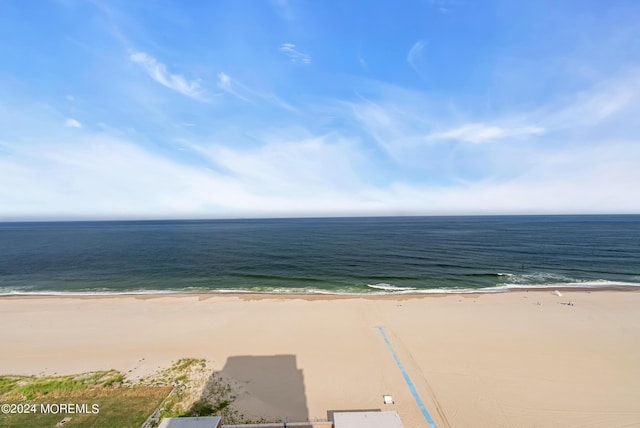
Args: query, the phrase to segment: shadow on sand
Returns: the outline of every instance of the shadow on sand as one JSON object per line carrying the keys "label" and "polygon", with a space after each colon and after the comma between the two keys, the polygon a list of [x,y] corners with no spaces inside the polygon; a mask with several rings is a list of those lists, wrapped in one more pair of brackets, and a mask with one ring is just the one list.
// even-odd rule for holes
{"label": "shadow on sand", "polygon": [[[206,405],[217,414],[223,415],[224,423],[258,422],[286,422],[307,421],[309,417],[302,370],[297,368],[296,355],[276,355],[272,356],[238,356],[230,357],[221,371],[212,373],[199,399],[194,406]],[[194,407],[195,413],[200,413]]]}

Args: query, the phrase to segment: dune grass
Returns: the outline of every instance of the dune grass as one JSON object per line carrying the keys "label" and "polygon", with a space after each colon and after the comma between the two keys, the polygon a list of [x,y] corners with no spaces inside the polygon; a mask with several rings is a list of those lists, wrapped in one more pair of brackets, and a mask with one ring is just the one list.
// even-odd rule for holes
{"label": "dune grass", "polygon": [[[0,428],[31,428],[54,427],[65,418],[69,418],[64,427],[95,427],[118,428],[139,427],[167,395],[171,390],[171,386],[128,385],[123,387],[124,375],[114,370],[75,375],[38,377],[28,376],[0,376],[0,402],[19,405],[28,405],[29,414],[0,414]],[[61,410],[59,404],[67,404],[80,405],[79,412],[70,412]]]}
{"label": "dune grass", "polygon": [[[177,361],[170,367],[151,374],[131,384],[122,373],[112,370],[60,376],[0,376],[0,403],[30,404],[31,414],[0,414],[0,428],[31,428],[54,427],[64,419],[69,418],[62,426],[66,427],[111,428],[139,427],[153,414],[150,420],[156,423],[163,417],[174,417],[220,415],[227,424],[266,422],[264,419],[249,419],[232,406],[236,395],[231,385],[211,370],[204,359],[184,358]],[[56,405],[68,403],[83,406],[80,412],[42,412],[46,410],[57,409]]]}

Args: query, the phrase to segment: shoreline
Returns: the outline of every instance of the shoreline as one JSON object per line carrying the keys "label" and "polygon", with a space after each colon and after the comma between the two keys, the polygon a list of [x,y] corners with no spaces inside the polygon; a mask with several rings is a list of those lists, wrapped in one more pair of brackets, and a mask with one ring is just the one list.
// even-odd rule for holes
{"label": "shoreline", "polygon": [[493,295],[540,292],[542,293],[555,291],[566,292],[598,293],[603,292],[640,292],[640,282],[637,286],[627,284],[599,286],[594,287],[588,286],[561,286],[551,285],[547,286],[521,287],[486,289],[443,290],[437,289],[430,289],[423,291],[372,292],[366,293],[312,292],[280,291],[266,292],[244,291],[199,291],[189,292],[180,290],[174,291],[162,291],[158,290],[134,292],[31,292],[0,293],[0,299],[18,299],[22,298],[33,299],[43,298],[47,299],[54,298],[91,299],[129,297],[144,299],[150,299],[170,297],[198,297],[202,299],[217,297],[229,297],[257,299],[280,299],[284,298],[318,300],[326,299],[330,300],[339,299],[403,299],[417,299],[433,297],[455,296],[470,297],[484,295]]}

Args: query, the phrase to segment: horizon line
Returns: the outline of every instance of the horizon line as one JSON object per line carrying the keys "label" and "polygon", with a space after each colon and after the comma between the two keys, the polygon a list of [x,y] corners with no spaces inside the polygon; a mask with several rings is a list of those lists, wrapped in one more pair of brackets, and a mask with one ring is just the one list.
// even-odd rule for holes
{"label": "horizon line", "polygon": [[319,215],[307,216],[288,216],[254,217],[247,216],[227,217],[159,218],[87,218],[83,219],[71,218],[33,219],[0,219],[0,224],[17,223],[90,223],[145,222],[197,222],[220,221],[234,221],[297,220],[375,219],[410,218],[444,218],[497,217],[603,217],[640,216],[640,213],[521,213],[509,214],[494,213],[490,214],[424,214],[370,215],[331,215],[323,216]]}

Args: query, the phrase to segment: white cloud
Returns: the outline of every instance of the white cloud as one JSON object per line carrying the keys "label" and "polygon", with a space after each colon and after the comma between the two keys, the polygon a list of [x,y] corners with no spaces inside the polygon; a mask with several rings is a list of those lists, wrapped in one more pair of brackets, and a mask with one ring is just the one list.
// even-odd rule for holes
{"label": "white cloud", "polygon": [[81,128],[82,126],[82,124],[78,121],[77,120],[72,118],[68,118],[67,120],[66,118],[65,125],[66,127],[77,128]]}
{"label": "white cloud", "polygon": [[[640,147],[635,141],[621,141],[602,146],[582,148],[569,148],[552,153],[535,155],[535,166],[519,176],[506,181],[484,180],[457,186],[437,188],[405,188],[397,192],[398,198],[414,198],[425,197],[431,200],[431,207],[435,212],[492,214],[497,213],[529,214],[606,213],[637,213],[640,209],[640,191],[636,185],[640,180],[640,170],[634,166],[640,161]],[[413,195],[410,190],[419,193]]]}
{"label": "white cloud", "polygon": [[[250,147],[239,145],[236,131],[222,131],[213,142],[182,134],[180,154],[168,144],[157,150],[136,139],[140,133],[104,127],[102,133],[91,132],[84,127],[68,132],[60,128],[66,117],[56,109],[12,108],[0,106],[0,127],[3,131],[0,147],[0,220],[32,218],[166,218],[255,216],[440,214],[640,212],[640,168],[640,143],[637,123],[631,120],[638,114],[638,84],[613,76],[618,85],[606,85],[580,94],[571,101],[517,116],[488,118],[486,122],[460,120],[461,126],[448,128],[442,124],[451,117],[435,109],[438,104],[420,94],[376,88],[366,92],[376,102],[362,98],[357,102],[338,102],[324,110],[311,110],[324,118],[337,117],[344,123],[328,135],[313,133],[301,122],[295,132],[285,130],[277,120],[267,130],[253,125],[254,116],[247,116],[246,132],[255,137]],[[256,92],[252,92],[225,73],[218,74],[219,87],[256,101],[269,101]],[[535,144],[425,144],[425,135],[432,139],[455,139],[475,143],[536,136]],[[582,132],[579,138],[558,128],[565,125]],[[625,130],[614,137],[609,131],[619,128]],[[442,179],[451,170],[453,179]],[[443,130],[428,135],[428,129]]]}
{"label": "white cloud", "polygon": [[328,193],[346,192],[358,183],[358,170],[359,156],[355,145],[350,140],[333,140],[327,137],[300,139],[292,138],[285,132],[261,137],[266,142],[263,146],[249,150],[242,150],[221,146],[198,148],[214,163],[231,173],[233,177],[241,181],[245,186],[259,194],[267,195],[300,197],[311,193],[316,195]]}
{"label": "white cloud", "polygon": [[441,132],[429,134],[426,138],[429,140],[435,140],[450,139],[464,141],[474,143],[482,143],[490,141],[508,138],[519,138],[544,134],[545,130],[543,128],[535,126],[515,127],[510,128],[486,125],[481,123],[469,123],[456,128]]}
{"label": "white cloud", "polygon": [[409,52],[407,56],[407,61],[412,68],[419,74],[423,73],[422,72],[420,65],[423,50],[427,44],[425,41],[417,41],[412,47]]}
{"label": "white cloud", "polygon": [[598,125],[611,118],[622,117],[631,112],[630,116],[638,116],[640,103],[640,69],[625,70],[613,76],[576,95],[572,101],[563,105],[554,105],[541,109],[538,115],[542,116],[546,127],[557,129],[582,129]]}
{"label": "white cloud", "polygon": [[639,181],[640,145],[635,141],[618,141],[602,146],[566,149],[534,154],[535,168],[526,169],[521,175],[505,181],[486,179],[452,185],[437,185],[396,180],[389,184],[374,184],[365,179],[363,172],[372,170],[365,151],[356,141],[332,136],[323,137],[293,138],[286,133],[269,136],[264,146],[242,149],[213,145],[201,145],[197,152],[207,157],[216,169],[182,163],[168,156],[154,153],[132,142],[104,134],[92,134],[80,129],[74,143],[54,136],[29,145],[4,143],[0,156],[0,198],[3,202],[0,220],[27,218],[187,218],[253,216],[440,214],[639,212],[640,208]]}
{"label": "white cloud", "polygon": [[259,92],[248,87],[242,83],[223,72],[219,72],[218,75],[217,87],[231,95],[243,101],[254,105],[260,102],[265,102],[291,112],[299,112],[296,108],[273,93],[265,92]]}
{"label": "white cloud", "polygon": [[216,146],[207,149],[206,153],[221,172],[201,166],[188,165],[144,149],[134,143],[102,134],[83,134],[73,143],[60,143],[47,146],[33,145],[29,147],[11,145],[11,157],[0,157],[0,197],[3,201],[0,220],[24,218],[47,219],[82,218],[180,218],[289,215],[338,214],[345,210],[357,210],[368,204],[352,194],[358,192],[357,169],[351,156],[353,148],[346,142],[315,139],[296,142],[272,143],[254,150],[238,150]]}
{"label": "white cloud", "polygon": [[291,62],[296,63],[311,64],[312,60],[311,56],[296,49],[296,45],[289,43],[284,43],[280,46],[279,50],[289,58]]}
{"label": "white cloud", "polygon": [[343,103],[350,110],[339,113],[345,116],[350,115],[354,121],[353,126],[360,128],[363,134],[373,139],[382,150],[391,158],[400,163],[416,161],[415,147],[424,147],[424,136],[430,128],[437,126],[433,118],[435,114],[426,97],[409,93],[389,91],[376,102],[363,97],[361,102]]}
{"label": "white cloud", "polygon": [[[190,167],[154,154],[128,142],[106,136],[85,136],[74,144],[58,144],[45,150],[35,147],[28,150],[16,150],[8,169],[0,167],[0,180],[8,184],[0,187],[0,197],[7,203],[0,214],[0,219],[15,218],[147,218],[191,216],[206,212],[215,213],[220,201],[229,201],[241,190],[222,177],[203,168]],[[8,160],[0,158],[0,165]]]}
{"label": "white cloud", "polygon": [[254,103],[250,98],[251,91],[245,86],[230,77],[230,76],[223,72],[218,73],[218,82],[217,84],[218,88],[224,91],[237,98],[249,103]]}
{"label": "white cloud", "polygon": [[360,103],[355,103],[351,105],[352,113],[365,132],[374,139],[379,146],[384,149],[387,154],[394,157],[397,149],[397,142],[412,132],[407,128],[407,124],[400,118],[398,118],[396,112],[390,109],[369,101]]}
{"label": "white cloud", "polygon": [[143,52],[132,52],[130,55],[130,60],[144,68],[152,79],[164,86],[191,98],[202,101],[205,100],[202,90],[198,81],[194,80],[190,81],[181,75],[177,74],[173,74],[169,72],[164,64],[158,61],[153,57]]}

